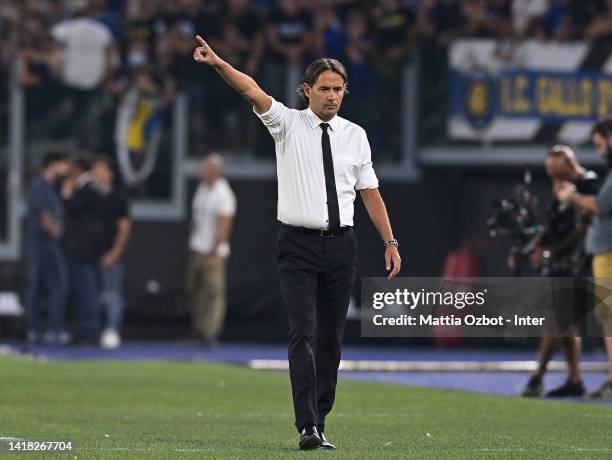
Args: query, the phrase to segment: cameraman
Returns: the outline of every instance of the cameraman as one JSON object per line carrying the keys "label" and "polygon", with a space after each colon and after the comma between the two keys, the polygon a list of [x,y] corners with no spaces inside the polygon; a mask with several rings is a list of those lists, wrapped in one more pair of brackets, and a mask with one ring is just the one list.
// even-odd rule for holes
{"label": "cameraman", "polygon": [[[553,184],[553,200],[547,212],[547,221],[544,231],[536,238],[533,250],[530,255],[532,265],[544,276],[568,276],[585,277],[589,276],[589,267],[584,249],[584,239],[590,218],[588,214],[558,200],[554,193],[564,183],[570,183],[583,195],[595,195],[598,191],[597,176],[594,172],[585,170],[578,162],[573,151],[567,146],[559,145],[553,147],[547,157],[545,164],[546,171]],[[546,394],[547,397],[559,397],[584,396],[585,390],[580,374],[579,365],[581,350],[581,338],[575,336],[557,337],[559,331],[547,330],[540,340],[538,369],[530,378],[522,396],[540,397],[544,388],[542,382],[548,364],[559,345],[563,348],[568,368],[568,376],[564,384]],[[555,305],[559,318],[563,318],[572,305],[563,305],[564,298],[556,298]],[[576,297],[569,302],[585,302],[586,298],[576,291]]]}
{"label": "cameraman", "polygon": [[[582,193],[570,183],[565,182],[559,185],[555,192],[559,200],[570,204],[589,213],[593,216],[586,238],[586,251],[593,256],[593,276],[597,285],[603,288],[597,297],[602,296],[595,308],[595,313],[603,328],[605,345],[608,358],[608,380],[596,391],[588,396],[593,399],[612,399],[612,308],[607,291],[610,289],[609,280],[612,276],[612,169],[609,169],[607,175],[599,193],[595,196],[590,196]],[[596,123],[590,133],[598,154],[606,160],[608,167],[612,168],[612,117]]]}

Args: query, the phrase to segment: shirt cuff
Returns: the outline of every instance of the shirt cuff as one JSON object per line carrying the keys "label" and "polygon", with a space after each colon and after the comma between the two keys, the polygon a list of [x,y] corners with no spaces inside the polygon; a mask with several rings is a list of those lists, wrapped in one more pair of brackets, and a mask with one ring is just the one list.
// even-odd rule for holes
{"label": "shirt cuff", "polygon": [[280,105],[274,98],[270,96],[271,101],[271,105],[269,109],[265,113],[259,114],[255,109],[255,107],[252,107],[253,112],[262,120],[265,125],[274,124],[277,120],[281,112]]}

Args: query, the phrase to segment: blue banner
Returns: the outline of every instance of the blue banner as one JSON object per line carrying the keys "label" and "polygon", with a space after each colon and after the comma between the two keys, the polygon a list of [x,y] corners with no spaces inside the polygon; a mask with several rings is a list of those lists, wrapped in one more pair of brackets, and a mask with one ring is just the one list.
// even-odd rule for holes
{"label": "blue banner", "polygon": [[465,117],[474,128],[484,128],[496,117],[535,119],[544,122],[593,121],[612,115],[612,75],[599,72],[584,72],[580,71],[564,72],[513,69],[503,71],[497,75],[492,75],[485,72],[476,70],[466,73],[454,71],[452,81],[451,114]]}

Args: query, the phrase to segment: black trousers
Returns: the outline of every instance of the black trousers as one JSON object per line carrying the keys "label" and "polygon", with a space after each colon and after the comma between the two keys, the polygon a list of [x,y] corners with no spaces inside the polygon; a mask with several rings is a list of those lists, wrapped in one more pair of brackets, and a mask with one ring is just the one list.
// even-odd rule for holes
{"label": "black trousers", "polygon": [[341,356],[341,349],[347,312],[355,274],[356,252],[356,243],[352,228],[332,238],[304,233],[280,226],[277,243],[277,256],[279,267],[281,291],[289,321],[289,338],[288,355],[297,431],[308,425],[315,425],[323,432],[326,418],[334,404],[338,368]]}

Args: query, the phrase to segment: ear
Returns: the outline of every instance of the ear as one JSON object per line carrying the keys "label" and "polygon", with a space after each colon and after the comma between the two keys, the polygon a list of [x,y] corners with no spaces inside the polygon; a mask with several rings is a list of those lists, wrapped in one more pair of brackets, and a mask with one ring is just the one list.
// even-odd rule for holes
{"label": "ear", "polygon": [[304,93],[307,98],[310,98],[311,87],[310,86],[308,83],[303,83],[303,87]]}

